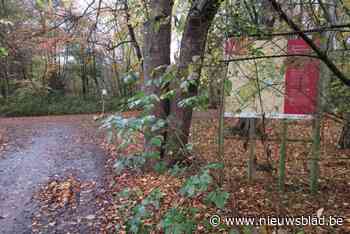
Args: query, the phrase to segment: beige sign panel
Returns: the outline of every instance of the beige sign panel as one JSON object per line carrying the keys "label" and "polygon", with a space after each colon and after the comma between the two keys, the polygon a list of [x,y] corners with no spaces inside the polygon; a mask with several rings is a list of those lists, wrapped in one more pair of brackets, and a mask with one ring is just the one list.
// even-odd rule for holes
{"label": "beige sign panel", "polygon": [[[230,62],[227,76],[231,81],[233,85],[233,89],[230,95],[226,98],[225,105],[225,112],[234,113],[253,113],[262,114],[260,113],[274,114],[283,113],[285,76],[285,58],[271,58],[267,59],[254,59]],[[232,38],[227,41],[225,45],[225,52],[228,59],[250,58],[254,57],[271,56],[279,55],[287,53],[287,40],[281,36],[276,38],[267,40],[240,39]]]}

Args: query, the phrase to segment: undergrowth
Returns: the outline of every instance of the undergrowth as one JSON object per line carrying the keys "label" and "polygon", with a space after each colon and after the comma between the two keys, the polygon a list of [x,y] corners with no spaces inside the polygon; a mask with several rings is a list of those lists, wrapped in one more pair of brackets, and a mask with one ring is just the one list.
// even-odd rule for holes
{"label": "undergrowth", "polygon": [[[114,143],[118,150],[118,156],[114,164],[115,174],[120,176],[124,174],[133,172],[141,174],[147,172],[147,168],[151,165],[157,175],[167,174],[183,180],[177,192],[183,201],[178,203],[174,201],[168,206],[162,207],[167,192],[160,186],[154,188],[146,194],[134,187],[127,187],[114,197],[121,202],[116,211],[119,221],[115,228],[115,233],[153,233],[157,231],[168,234],[190,234],[195,232],[199,226],[206,226],[212,230],[206,219],[198,220],[202,210],[184,205],[196,200],[207,204],[217,211],[223,210],[229,198],[229,194],[216,182],[212,171],[223,170],[223,163],[218,162],[200,166],[200,170],[191,170],[184,165],[170,165],[161,157],[159,148],[164,147],[165,141],[163,133],[170,130],[169,118],[160,118],[154,115],[154,108],[163,100],[169,100],[173,98],[175,91],[165,89],[175,77],[173,68],[169,66],[166,73],[161,77],[150,82],[146,86],[154,85],[162,91],[161,94],[140,92],[127,101],[130,109],[138,108],[142,110],[136,117],[125,117],[118,113],[105,119],[101,127],[107,131],[110,143]],[[196,96],[182,100],[179,104],[184,107],[202,107],[204,98]],[[139,138],[144,139],[152,150],[145,150],[141,147],[136,150],[129,150],[137,144]],[[180,151],[190,155],[192,148],[190,144],[182,144]],[[183,88],[187,90],[188,84],[184,80]],[[155,217],[161,213],[162,217]],[[191,173],[185,173],[187,169]]]}
{"label": "undergrowth", "polygon": [[[24,95],[20,96],[16,96],[10,97],[6,100],[4,99],[0,99],[0,117],[9,117],[32,116],[56,115],[75,114],[82,114],[97,113],[102,111],[102,102],[100,98],[94,97],[86,97],[55,95],[46,95],[42,96],[38,95]],[[105,112],[111,112],[121,110],[122,104],[120,98],[107,98],[105,105]]]}

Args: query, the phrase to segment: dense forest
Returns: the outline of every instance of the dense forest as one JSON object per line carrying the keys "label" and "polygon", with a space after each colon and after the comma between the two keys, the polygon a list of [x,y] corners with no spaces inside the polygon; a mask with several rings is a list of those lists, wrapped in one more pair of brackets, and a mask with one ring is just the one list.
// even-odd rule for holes
{"label": "dense forest", "polygon": [[[12,192],[37,199],[39,211],[30,211],[30,233],[319,233],[350,233],[350,65],[350,0],[70,0],[0,0],[0,179],[0,224],[4,221],[4,233],[26,232],[7,218],[14,214],[11,197]],[[28,174],[28,183],[21,180],[12,183],[9,176],[14,165],[9,156],[16,145],[29,157],[20,164],[27,171],[44,171],[40,174]],[[78,201],[90,185],[85,179],[96,178],[96,197],[90,199],[95,209],[88,216]],[[43,169],[52,157],[63,163]],[[67,171],[81,171],[67,175],[64,163],[72,166]],[[27,183],[34,185],[23,189]],[[34,162],[41,165],[37,170]]]}

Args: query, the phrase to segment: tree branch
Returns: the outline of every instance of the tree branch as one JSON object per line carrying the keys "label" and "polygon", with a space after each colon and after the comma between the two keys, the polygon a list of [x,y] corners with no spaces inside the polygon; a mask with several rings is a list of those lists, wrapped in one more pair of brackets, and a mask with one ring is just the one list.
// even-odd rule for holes
{"label": "tree branch", "polygon": [[125,10],[126,18],[127,25],[129,36],[131,40],[135,50],[138,61],[141,63],[140,66],[143,71],[143,58],[141,49],[138,42],[136,38],[135,31],[130,21],[131,16],[130,16],[128,3],[127,0],[124,1],[124,6]]}
{"label": "tree branch", "polygon": [[275,0],[269,0],[274,10],[279,14],[280,18],[288,24],[290,28],[297,32],[297,33],[312,49],[317,55],[318,56],[320,60],[322,60],[338,79],[345,85],[350,87],[350,81],[338,68],[330,59],[325,52],[324,52],[299,28],[299,26],[294,23],[287,15],[283,10],[280,4]]}
{"label": "tree branch", "polygon": [[314,55],[300,54],[286,54],[282,55],[274,55],[264,56],[248,57],[238,58],[232,59],[222,60],[219,62],[225,63],[241,61],[245,61],[261,59],[281,58],[288,57],[303,57],[316,58],[318,59],[319,57]]}
{"label": "tree branch", "polygon": [[[341,30],[345,28],[350,28],[350,24],[340,24],[338,25],[332,25],[324,27],[314,28],[308,30],[294,31],[287,32],[267,33],[262,33],[264,32],[259,33],[249,34],[245,36],[252,37],[266,37],[285,36],[289,36],[296,35],[300,33],[306,33],[304,34],[314,33],[318,33],[330,31],[338,32],[349,32],[349,30]],[[229,37],[236,37],[241,36],[240,34],[230,34]]]}

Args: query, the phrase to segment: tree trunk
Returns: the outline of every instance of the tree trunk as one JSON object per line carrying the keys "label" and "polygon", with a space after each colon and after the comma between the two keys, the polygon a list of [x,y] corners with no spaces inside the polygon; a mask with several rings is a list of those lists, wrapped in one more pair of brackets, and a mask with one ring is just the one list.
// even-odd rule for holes
{"label": "tree trunk", "polygon": [[[165,71],[168,65],[170,65],[170,56],[171,34],[171,18],[173,2],[172,0],[151,0],[149,4],[148,20],[144,25],[144,42],[143,53],[144,61],[143,65],[144,71],[144,80],[145,84],[151,80],[158,79]],[[156,104],[152,112],[157,118],[165,118],[166,108],[165,103]],[[145,136],[145,148],[146,152],[159,151],[162,149],[152,147],[149,140],[155,135],[151,133]],[[155,86],[147,86],[144,92],[148,95],[154,94],[159,95],[161,91]]]}
{"label": "tree trunk", "polygon": [[87,89],[86,76],[85,69],[85,65],[82,65],[81,69],[81,73],[82,89],[82,93],[85,98],[87,94]]}
{"label": "tree trunk", "polygon": [[125,10],[126,20],[128,31],[129,37],[132,42],[133,48],[134,46],[134,51],[138,60],[140,68],[140,72],[138,85],[137,89],[141,90],[144,84],[144,71],[142,51],[139,43],[137,40],[135,30],[131,22],[131,15],[130,15],[128,2],[129,1],[125,0],[124,5]]}
{"label": "tree trunk", "polygon": [[92,74],[92,76],[95,83],[96,89],[97,89],[96,92],[98,94],[100,94],[101,90],[100,91],[100,86],[97,78],[98,74],[97,67],[96,55],[95,50],[92,55],[93,57],[93,64],[92,71],[93,69]]}
{"label": "tree trunk", "polygon": [[88,89],[87,77],[86,70],[86,62],[85,57],[84,50],[82,50],[81,59],[81,76],[82,88],[82,92],[84,99],[87,95]]}
{"label": "tree trunk", "polygon": [[112,68],[112,81],[115,76],[116,82],[117,83],[112,82],[112,83],[114,87],[116,83],[117,88],[116,89],[112,88],[114,89],[112,90],[117,92],[117,96],[122,97],[124,97],[123,88],[122,82],[121,81],[120,74],[117,67],[117,60],[115,50],[113,50],[112,53],[112,63],[113,61]]}
{"label": "tree trunk", "polygon": [[129,11],[129,7],[128,2],[129,1],[125,0],[124,5],[126,17],[127,26],[130,39],[131,39],[134,49],[136,55],[138,60],[140,62],[141,68],[141,72],[143,69],[143,61],[142,52],[138,42],[136,38],[135,30],[130,21],[131,21],[131,17]]}
{"label": "tree trunk", "polygon": [[187,98],[196,96],[198,91],[198,87],[201,70],[202,61],[205,50],[207,36],[209,28],[220,5],[220,0],[203,0],[201,1],[193,1],[186,22],[185,29],[181,43],[179,65],[177,75],[177,85],[187,78],[188,69],[189,65],[194,64],[195,68],[193,74],[189,75],[195,79],[196,85],[190,85],[188,92],[184,92],[178,88],[175,100],[172,101],[170,105],[170,114],[169,118],[171,130],[167,133],[167,146],[169,159],[168,160],[171,164],[184,159],[184,155],[180,148],[189,142],[188,141],[192,117],[193,107],[179,107],[178,102]]}

